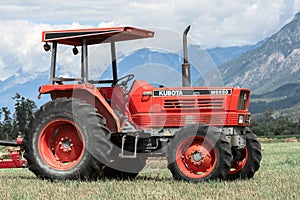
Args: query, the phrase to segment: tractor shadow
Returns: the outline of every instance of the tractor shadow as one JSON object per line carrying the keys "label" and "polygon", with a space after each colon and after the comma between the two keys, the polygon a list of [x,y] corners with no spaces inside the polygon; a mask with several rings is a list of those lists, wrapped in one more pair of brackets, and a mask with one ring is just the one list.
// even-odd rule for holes
{"label": "tractor shadow", "polygon": [[175,180],[171,177],[152,176],[142,175],[137,176],[139,177],[133,178],[103,178],[96,180],[99,181],[105,182],[109,181],[113,181],[122,182],[126,181],[135,182],[147,181],[152,182],[152,181],[157,182],[162,182],[166,183],[167,182],[171,182]]}

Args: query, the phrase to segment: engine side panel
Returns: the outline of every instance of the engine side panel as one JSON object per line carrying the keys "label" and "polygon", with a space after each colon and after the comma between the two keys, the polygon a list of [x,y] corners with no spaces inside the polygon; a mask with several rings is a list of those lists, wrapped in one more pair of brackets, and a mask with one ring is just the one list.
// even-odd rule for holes
{"label": "engine side panel", "polygon": [[[132,89],[129,95],[129,109],[132,119],[136,125],[145,128],[179,127],[185,126],[190,124],[201,123],[216,126],[245,126],[250,115],[248,111],[249,99],[250,92],[248,89],[232,88],[206,88],[202,87],[184,88],[155,88],[145,81],[135,81]],[[240,114],[244,119],[243,123],[238,123]]]}

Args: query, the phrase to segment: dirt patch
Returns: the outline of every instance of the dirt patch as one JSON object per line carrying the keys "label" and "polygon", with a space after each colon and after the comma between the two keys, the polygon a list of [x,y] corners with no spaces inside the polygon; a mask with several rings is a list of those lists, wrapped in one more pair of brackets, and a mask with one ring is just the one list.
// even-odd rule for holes
{"label": "dirt patch", "polygon": [[258,141],[261,142],[268,142],[269,143],[276,142],[277,139],[275,138],[258,138]]}
{"label": "dirt patch", "polygon": [[293,143],[298,142],[297,138],[285,138],[287,139],[282,139],[282,142],[291,143]]}

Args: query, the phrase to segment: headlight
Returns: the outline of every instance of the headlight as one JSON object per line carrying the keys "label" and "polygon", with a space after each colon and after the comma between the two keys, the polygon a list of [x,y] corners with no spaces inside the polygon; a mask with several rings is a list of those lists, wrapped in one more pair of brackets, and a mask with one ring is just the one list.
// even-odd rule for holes
{"label": "headlight", "polygon": [[238,120],[238,124],[243,124],[244,122],[244,115],[239,115]]}

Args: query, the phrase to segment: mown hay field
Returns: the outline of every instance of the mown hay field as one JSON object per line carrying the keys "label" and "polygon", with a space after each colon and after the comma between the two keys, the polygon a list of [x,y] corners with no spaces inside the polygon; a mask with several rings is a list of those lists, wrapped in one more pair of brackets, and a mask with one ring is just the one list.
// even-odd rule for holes
{"label": "mown hay field", "polygon": [[263,157],[259,171],[255,174],[254,178],[250,180],[222,181],[217,181],[205,182],[197,184],[173,180],[171,173],[166,168],[162,169],[162,166],[165,166],[165,162],[150,161],[149,164],[135,180],[110,180],[104,179],[93,182],[77,181],[57,181],[53,182],[37,179],[31,172],[26,169],[0,169],[0,197],[2,200],[7,199],[104,199],[124,199],[128,200],[135,199],[220,199],[281,199],[300,199],[300,142],[294,143],[262,143],[263,149]]}

